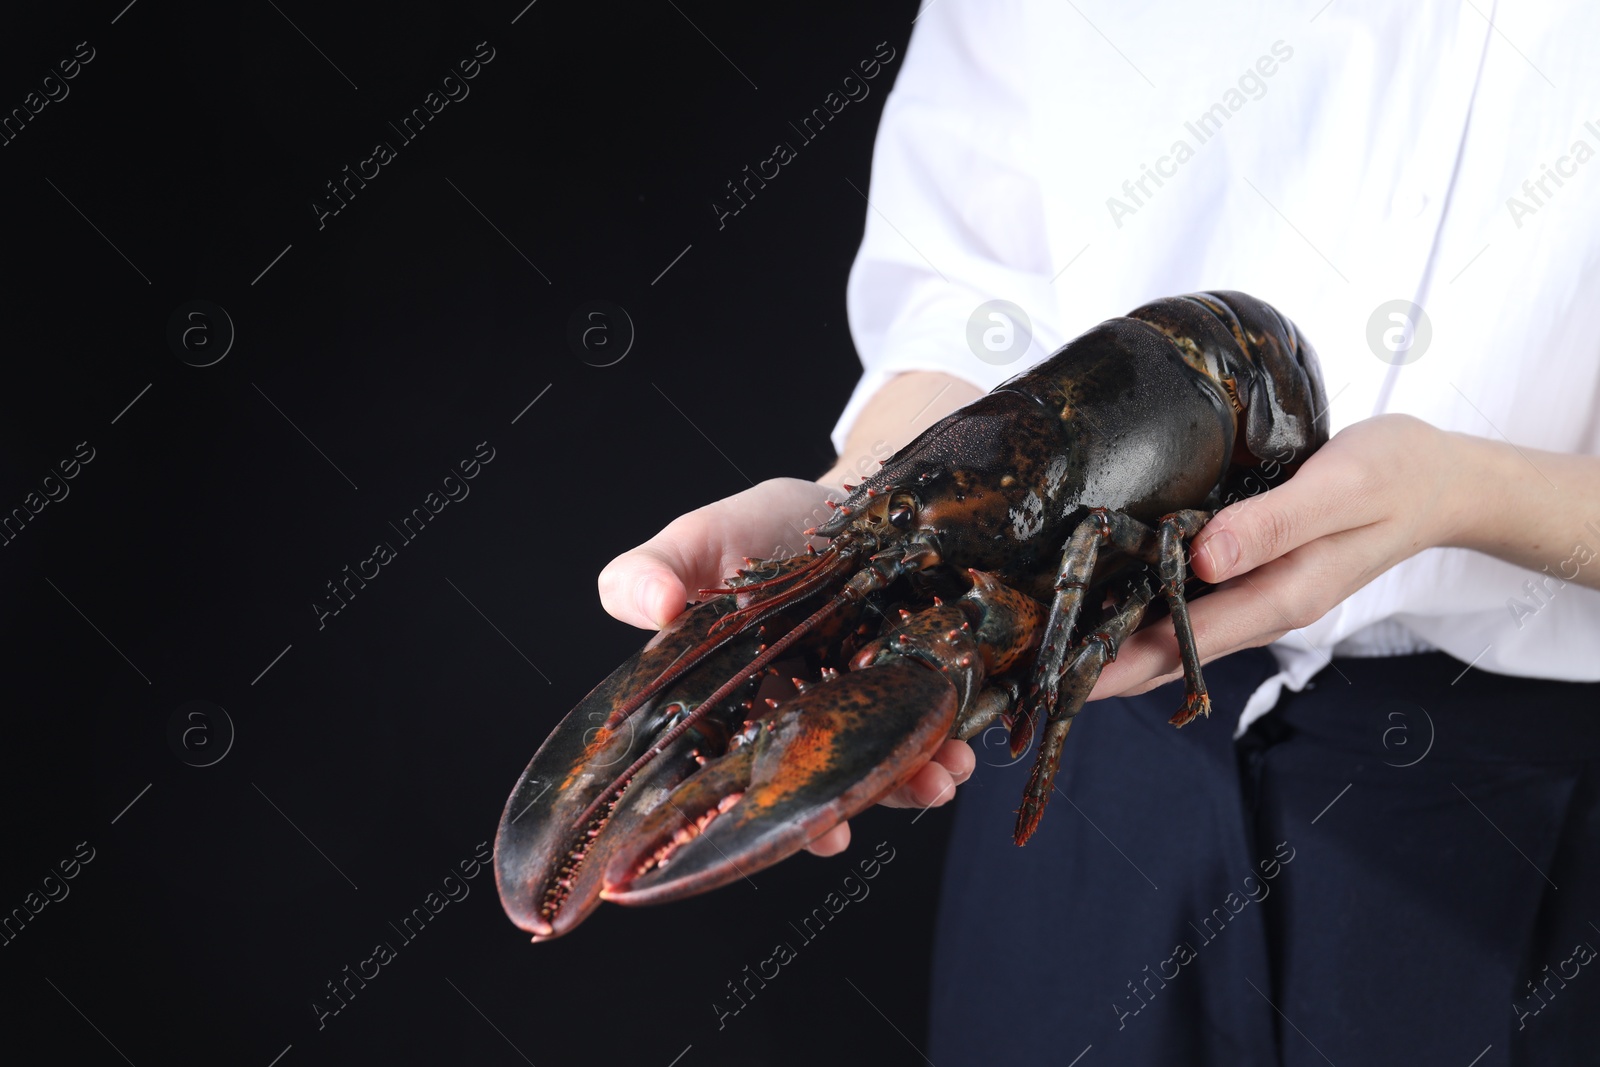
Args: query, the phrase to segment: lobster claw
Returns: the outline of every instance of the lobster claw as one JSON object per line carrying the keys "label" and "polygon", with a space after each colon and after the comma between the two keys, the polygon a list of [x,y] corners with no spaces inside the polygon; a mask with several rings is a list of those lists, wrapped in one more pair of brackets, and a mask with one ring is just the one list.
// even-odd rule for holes
{"label": "lobster claw", "polygon": [[689,777],[637,824],[633,848],[611,856],[600,896],[629,905],[667,902],[703,892],[769,867],[805,847],[810,841],[866,808],[914,774],[950,735],[961,698],[947,674],[922,662],[901,658],[854,670],[808,688],[782,704],[768,722],[756,724],[754,737]]}
{"label": "lobster claw", "polygon": [[686,611],[591,692],[562,721],[530,760],[506,804],[496,837],[494,859],[497,887],[509,918],[538,941],[560,936],[575,927],[599,905],[603,874],[615,852],[637,836],[636,826],[682,781],[700,768],[701,752],[722,753],[733,728],[743,719],[742,693],[662,748],[615,801],[582,827],[576,823],[615,779],[755,652],[760,632],[734,633],[682,679],[648,700],[625,722],[613,729],[604,726],[613,710],[706,640],[710,628],[734,606],[734,597],[723,596]]}

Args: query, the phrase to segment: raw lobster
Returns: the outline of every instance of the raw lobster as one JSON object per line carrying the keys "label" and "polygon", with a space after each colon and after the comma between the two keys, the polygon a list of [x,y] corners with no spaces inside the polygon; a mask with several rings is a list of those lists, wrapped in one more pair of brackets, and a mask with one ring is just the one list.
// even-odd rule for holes
{"label": "raw lobster", "polygon": [[[1288,319],[1245,293],[1215,292],[1158,300],[1091,329],[1042,362],[933,426],[892,457],[813,532],[831,541],[821,553],[754,563],[667,626],[566,716],[534,756],[505,806],[496,841],[495,870],[502,903],[512,920],[539,941],[569,932],[604,899],[632,905],[668,901],[708,890],[778,862],[904,782],[949,736],[972,737],[1000,717],[1017,757],[1043,732],[1013,834],[1019,846],[1032,834],[1050,797],[1065,737],[1102,669],[1159,596],[1171,615],[1184,669],[1186,698],[1171,722],[1180,727],[1210,709],[1186,604],[1186,543],[1222,504],[1283,481],[1326,439],[1324,386],[1314,352]],[[800,673],[778,698],[759,698],[781,665]]]}

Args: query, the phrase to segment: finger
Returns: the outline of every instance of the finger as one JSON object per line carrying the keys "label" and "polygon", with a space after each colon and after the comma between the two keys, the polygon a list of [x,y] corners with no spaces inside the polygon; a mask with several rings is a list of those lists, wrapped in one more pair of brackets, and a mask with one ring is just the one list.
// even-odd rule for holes
{"label": "finger", "polygon": [[744,503],[730,497],[676,519],[647,542],[613,559],[601,572],[597,582],[603,607],[617,619],[641,627],[660,628],[683,610],[689,598],[701,589],[718,585],[735,564],[730,564],[729,536],[746,535],[739,511]]}
{"label": "finger", "polygon": [[848,847],[851,835],[848,822],[842,822],[813,840],[806,846],[807,850],[818,856],[832,856],[844,851]]}
{"label": "finger", "polygon": [[953,798],[955,788],[970,778],[976,763],[975,753],[967,742],[952,738],[944,742],[927,763],[910,780],[879,801],[884,806],[902,808],[924,808],[941,806]]}
{"label": "finger", "polygon": [[821,504],[830,491],[826,487],[796,479],[773,479],[679,517],[645,543],[615,558],[602,570],[598,582],[602,604],[612,616],[636,626],[658,628],[681,612],[690,598],[698,598],[698,590],[718,586],[740,566],[744,558],[789,555],[804,549],[806,542],[799,532],[826,513]]}
{"label": "finger", "polygon": [[941,806],[953,797],[956,784],[950,771],[938,761],[931,760],[920,768],[907,782],[880,801],[885,806],[903,808],[924,808]]}
{"label": "finger", "polygon": [[606,611],[619,620],[638,627],[659,629],[683,610],[688,601],[688,590],[683,576],[691,569],[677,556],[663,553],[650,541],[613,559],[600,573],[597,583],[602,604]]}
{"label": "finger", "polygon": [[[968,743],[951,738],[911,780],[880,802],[887,806],[927,808],[941,806],[953,797],[956,786],[969,778],[975,766],[975,757]],[[806,848],[818,855],[832,855],[844,850],[849,840],[848,823],[843,823],[811,842]]]}
{"label": "finger", "polygon": [[[700,589],[717,586],[738,564],[744,553],[736,553],[737,548],[762,543],[756,531],[750,529],[750,502],[741,494],[716,502],[679,517],[645,543],[617,557],[601,571],[598,581],[603,607],[617,618],[637,626],[660,628],[679,614]],[[773,546],[769,543],[761,549],[746,547],[745,552],[768,553]]]}
{"label": "finger", "polygon": [[688,591],[679,571],[645,545],[614,558],[601,572],[597,581],[601,602],[606,611],[619,620],[638,627],[659,629],[683,610],[687,603]]}
{"label": "finger", "polygon": [[[1359,562],[1361,531],[1348,531],[1315,541],[1239,577],[1189,605],[1200,660],[1205,663],[1244,648],[1261,646],[1314,622],[1370,578],[1370,570]],[[1182,676],[1181,658],[1170,618],[1135,633],[1119,648],[1116,659],[1104,668],[1090,699],[1143,693]]]}
{"label": "finger", "polygon": [[973,749],[968,742],[953,738],[946,741],[932,758],[945,768],[950,774],[955,785],[959,786],[967,781],[975,769],[976,759]]}
{"label": "finger", "polygon": [[1216,514],[1190,544],[1190,562],[1197,577],[1213,585],[1263,565],[1317,539],[1374,522],[1370,494],[1362,491],[1364,472],[1357,462],[1345,458],[1336,451],[1315,453],[1297,473],[1284,484],[1231,505]]}

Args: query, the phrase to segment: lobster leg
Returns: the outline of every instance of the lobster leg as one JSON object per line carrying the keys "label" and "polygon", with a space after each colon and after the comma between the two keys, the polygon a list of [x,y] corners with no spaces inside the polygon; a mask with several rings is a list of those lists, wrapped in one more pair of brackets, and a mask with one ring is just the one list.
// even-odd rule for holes
{"label": "lobster leg", "polygon": [[1210,518],[1210,512],[1190,509],[1170,514],[1162,520],[1159,537],[1159,570],[1162,591],[1170,610],[1182,661],[1186,688],[1184,705],[1168,720],[1175,726],[1184,726],[1201,714],[1209,716],[1210,705],[1184,592],[1187,558],[1183,544],[1197,534]]}
{"label": "lobster leg", "polygon": [[1083,588],[1100,557],[1100,544],[1108,541],[1114,550],[1158,567],[1162,593],[1171,613],[1182,663],[1186,690],[1184,703],[1169,721],[1180,727],[1211,711],[1184,590],[1187,565],[1185,543],[1194,537],[1211,517],[1208,511],[1189,509],[1168,514],[1155,529],[1121,512],[1094,508],[1090,518],[1077,528],[1065,552],[1056,584],[1058,590],[1045,643],[1038,660],[1032,696],[1015,721],[1011,740],[1013,756],[1025,751],[1040,713],[1051,719],[1060,700],[1059,679],[1072,670],[1065,663],[1071,630],[1082,605]]}
{"label": "lobster leg", "polygon": [[1147,581],[1141,577],[1135,580],[1127,598],[1112,617],[1077,646],[1067,667],[1063,699],[1052,709],[1019,811],[1014,837],[1019,846],[1025,844],[1035,830],[1054,789],[1053,781],[1058,769],[1062,748],[1072,720],[1081,709],[1106,664],[1115,658],[1118,646],[1138,627],[1153,596]]}
{"label": "lobster leg", "polygon": [[1072,637],[1088,586],[1100,561],[1102,545],[1108,543],[1118,552],[1152,563],[1157,561],[1158,537],[1150,527],[1121,512],[1096,507],[1074,531],[1065,549],[1054,585],[1056,591],[1034,673],[1034,681],[1027,700],[1021,705],[1012,729],[1010,744],[1012,757],[1020,756],[1031,742],[1037,719],[1042,715],[1053,720],[1060,698],[1060,678],[1067,672],[1066,659],[1073,652]]}
{"label": "lobster leg", "polygon": [[969,740],[985,730],[989,725],[1016,705],[1019,686],[1014,682],[985,687],[979,694],[976,700],[958,718],[953,735],[962,740]]}

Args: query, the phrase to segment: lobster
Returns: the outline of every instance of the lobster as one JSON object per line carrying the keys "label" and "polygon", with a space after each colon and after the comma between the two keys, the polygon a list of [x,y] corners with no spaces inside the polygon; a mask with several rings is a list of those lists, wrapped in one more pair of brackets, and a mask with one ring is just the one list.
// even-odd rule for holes
{"label": "lobster", "polygon": [[[810,533],[830,540],[825,549],[786,559],[756,561],[674,619],[568,714],[534,755],[506,803],[495,842],[495,879],[506,914],[536,942],[567,934],[605,900],[631,905],[664,902],[704,892],[774,864],[908,780],[947,738],[970,738],[1000,722],[1018,759],[1040,738],[1013,834],[1019,846],[1033,834],[1051,796],[1067,732],[1104,667],[1159,600],[1171,617],[1183,668],[1185,699],[1170,721],[1179,727],[1211,711],[1190,619],[1186,545],[1219,506],[1287,479],[1325,439],[1326,392],[1314,351],[1286,317],[1246,293],[1220,291],[1157,300],[1088,330],[1045,360],[935,424],[890,458]],[[767,697],[783,665],[801,673]]]}

